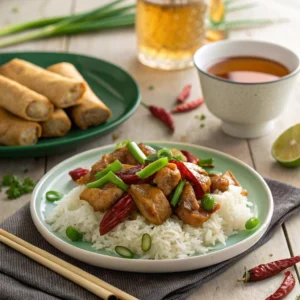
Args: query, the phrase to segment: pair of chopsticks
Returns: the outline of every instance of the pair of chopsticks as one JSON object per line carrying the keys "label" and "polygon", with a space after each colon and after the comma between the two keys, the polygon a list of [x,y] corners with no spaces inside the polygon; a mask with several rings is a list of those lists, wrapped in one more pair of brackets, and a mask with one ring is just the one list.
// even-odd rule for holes
{"label": "pair of chopsticks", "polygon": [[55,272],[79,285],[97,296],[105,300],[114,300],[118,299],[129,300],[138,300],[138,299],[117,288],[98,278],[67,262],[29,243],[6,231],[0,228],[0,241],[10,247],[50,269]]}

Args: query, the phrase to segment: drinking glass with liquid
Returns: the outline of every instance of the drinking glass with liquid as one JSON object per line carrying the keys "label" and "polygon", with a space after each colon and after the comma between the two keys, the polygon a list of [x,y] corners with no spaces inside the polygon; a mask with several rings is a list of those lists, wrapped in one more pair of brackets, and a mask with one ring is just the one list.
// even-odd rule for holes
{"label": "drinking glass with liquid", "polygon": [[186,68],[193,65],[193,53],[204,44],[205,38],[205,20],[208,4],[208,0],[137,0],[137,14],[136,25],[138,45],[138,58],[142,64],[155,68],[169,70]]}

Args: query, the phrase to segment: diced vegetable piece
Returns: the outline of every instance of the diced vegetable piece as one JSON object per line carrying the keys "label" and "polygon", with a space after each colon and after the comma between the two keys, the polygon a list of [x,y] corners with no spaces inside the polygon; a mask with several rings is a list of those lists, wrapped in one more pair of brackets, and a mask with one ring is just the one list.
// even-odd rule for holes
{"label": "diced vegetable piece", "polygon": [[80,178],[89,172],[89,170],[87,169],[81,168],[77,168],[77,169],[70,171],[69,174],[74,181],[78,180]]}
{"label": "diced vegetable piece", "polygon": [[150,163],[155,161],[159,158],[157,153],[155,153],[150,155],[146,158],[145,162],[147,163],[151,162]]}
{"label": "diced vegetable piece", "polygon": [[160,149],[157,153],[158,158],[167,157],[170,161],[173,157],[173,152],[172,154],[171,150],[164,148],[162,149]]}
{"label": "diced vegetable piece", "polygon": [[153,177],[149,177],[145,179],[141,179],[140,177],[136,175],[136,173],[142,170],[145,166],[141,165],[138,165],[131,168],[127,169],[125,169],[125,168],[116,173],[117,176],[127,184],[137,184],[148,183],[152,178]]}
{"label": "diced vegetable piece", "polygon": [[99,227],[100,235],[104,235],[110,231],[125,219],[130,213],[136,209],[136,206],[130,194],[127,194],[121,198],[109,211],[107,211],[102,220]]}
{"label": "diced vegetable piece", "polygon": [[111,171],[109,171],[106,175],[99,179],[93,182],[87,184],[87,187],[90,188],[101,188],[101,187],[109,182],[113,183],[114,184],[119,188],[125,191],[128,191],[129,188],[127,184],[126,184],[118,177]]}
{"label": "diced vegetable piece", "polygon": [[109,171],[113,171],[111,172],[115,173],[121,170],[123,167],[119,160],[116,160],[108,166],[103,170],[95,175],[96,178],[99,179],[106,175]]}
{"label": "diced vegetable piece", "polygon": [[189,162],[197,164],[199,160],[198,158],[188,151],[184,150],[180,150],[186,157],[188,162]]}
{"label": "diced vegetable piece", "polygon": [[129,151],[131,154],[140,164],[144,164],[145,162],[146,156],[143,152],[135,142],[129,142],[126,146]]}
{"label": "diced vegetable piece", "polygon": [[212,195],[210,194],[205,194],[202,199],[202,207],[208,212],[212,211],[214,208],[214,199]]}
{"label": "diced vegetable piece", "polygon": [[117,150],[121,148],[126,146],[129,142],[132,142],[129,140],[126,140],[122,141],[116,144],[115,150]]}
{"label": "diced vegetable piece", "polygon": [[89,188],[100,188],[109,182],[110,177],[107,173],[106,175],[99,179],[93,182],[88,183],[87,186]]}
{"label": "diced vegetable piece", "polygon": [[122,246],[117,246],[116,245],[115,250],[121,257],[128,258],[130,259],[134,257],[134,255],[132,251],[126,247]]}
{"label": "diced vegetable piece", "polygon": [[213,158],[209,158],[207,159],[201,159],[198,161],[198,165],[201,166],[205,166],[214,164],[213,163]]}
{"label": "diced vegetable piece", "polygon": [[83,235],[83,234],[77,231],[74,227],[70,226],[68,228],[67,226],[66,233],[67,237],[72,241],[78,241],[82,239]]}
{"label": "diced vegetable piece", "polygon": [[248,230],[250,230],[254,228],[259,225],[260,222],[258,218],[254,217],[252,218],[251,218],[248,220],[247,221],[245,224],[245,228]]}
{"label": "diced vegetable piece", "polygon": [[52,190],[50,192],[49,190],[46,194],[46,198],[48,202],[49,201],[52,202],[57,201],[62,199],[63,195],[62,193]]}
{"label": "diced vegetable piece", "polygon": [[181,194],[183,190],[184,186],[186,182],[186,180],[181,180],[179,184],[177,186],[171,200],[171,204],[174,208],[176,206],[179,200]]}
{"label": "diced vegetable piece", "polygon": [[152,175],[167,165],[169,161],[167,157],[163,157],[150,164],[140,171],[136,173],[136,175],[143,179],[144,179]]}
{"label": "diced vegetable piece", "polygon": [[142,243],[141,245],[142,251],[146,252],[150,250],[152,241],[151,238],[151,237],[148,233],[144,233],[146,234],[143,234],[142,239]]}

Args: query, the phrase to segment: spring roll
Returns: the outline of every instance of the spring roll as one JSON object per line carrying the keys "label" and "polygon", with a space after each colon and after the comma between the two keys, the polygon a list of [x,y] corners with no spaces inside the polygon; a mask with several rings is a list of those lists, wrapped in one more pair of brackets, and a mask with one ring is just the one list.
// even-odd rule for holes
{"label": "spring roll", "polygon": [[80,100],[85,90],[85,85],[83,81],[66,78],[57,74],[55,74],[33,64],[23,60],[16,58],[0,67],[0,74],[11,79],[48,98],[56,107],[63,108],[69,107],[80,103]]}
{"label": "spring roll", "polygon": [[34,121],[45,121],[50,117],[53,112],[53,106],[46,97],[35,92],[23,86],[16,82],[5,77],[0,75],[0,106],[4,108],[10,112],[24,119]]}
{"label": "spring roll", "polygon": [[42,130],[40,125],[35,122],[24,120],[12,114],[4,109],[0,107],[0,144],[10,146],[21,145],[23,146],[36,144],[37,140],[41,135]]}
{"label": "spring roll", "polygon": [[66,135],[67,133],[71,128],[71,122],[69,118],[63,109],[57,108],[54,111],[54,112],[50,118],[46,121],[41,123],[40,124],[42,128],[42,137],[60,137]]}
{"label": "spring roll", "polygon": [[[99,125],[109,119],[111,115],[111,111],[94,93],[85,81],[86,87],[86,91],[83,96],[81,104],[71,107],[68,111],[74,123],[81,129],[86,129],[90,127]],[[73,65],[69,63],[63,62],[48,67],[48,70],[66,77],[78,80],[84,81],[84,79],[78,71]]]}

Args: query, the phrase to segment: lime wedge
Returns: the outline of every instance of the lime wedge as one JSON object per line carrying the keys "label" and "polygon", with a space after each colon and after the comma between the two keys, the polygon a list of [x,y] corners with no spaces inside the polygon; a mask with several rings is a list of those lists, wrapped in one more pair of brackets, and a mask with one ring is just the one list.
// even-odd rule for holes
{"label": "lime wedge", "polygon": [[272,154],[275,159],[281,164],[288,167],[295,167],[300,166],[300,123],[291,127],[281,134],[274,143],[272,147]]}

